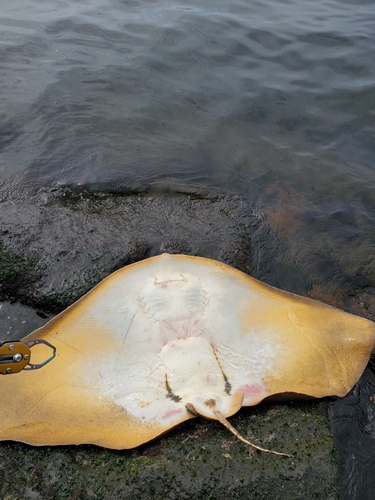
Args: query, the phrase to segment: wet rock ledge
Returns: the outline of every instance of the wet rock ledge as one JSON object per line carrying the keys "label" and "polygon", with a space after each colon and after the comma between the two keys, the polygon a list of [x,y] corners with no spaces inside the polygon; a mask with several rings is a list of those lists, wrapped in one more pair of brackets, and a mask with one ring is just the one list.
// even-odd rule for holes
{"label": "wet rock ledge", "polygon": [[0,226],[0,299],[18,300],[47,313],[57,313],[76,300],[110,273],[126,265],[164,252],[206,256],[231,264],[246,272],[250,272],[252,261],[250,236],[252,226],[257,223],[248,204],[237,198],[200,198],[172,195],[145,196],[83,195],[65,191],[46,191],[21,200],[9,200],[1,203]]}
{"label": "wet rock ledge", "polygon": [[[4,195],[0,204],[0,297],[2,309],[0,339],[19,338],[73,302],[111,272],[125,265],[164,252],[198,255],[223,261],[248,273],[259,274],[259,246],[267,233],[250,203],[236,197],[201,197],[178,194],[141,195],[77,194],[67,190],[44,191],[15,198]],[[8,500],[25,499],[110,499],[115,498],[148,499],[251,499],[338,498],[337,462],[327,416],[328,400],[314,402],[271,405],[265,404],[242,410],[231,419],[232,424],[245,436],[263,446],[293,454],[290,459],[250,451],[218,423],[197,419],[185,423],[164,436],[135,450],[115,451],[89,446],[50,447],[36,448],[13,442],[0,443],[0,497]]]}

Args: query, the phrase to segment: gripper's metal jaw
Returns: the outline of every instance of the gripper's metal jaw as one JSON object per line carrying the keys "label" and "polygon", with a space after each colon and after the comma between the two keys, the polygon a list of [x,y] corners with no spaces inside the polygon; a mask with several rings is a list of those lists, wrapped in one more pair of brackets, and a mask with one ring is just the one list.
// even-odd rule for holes
{"label": "gripper's metal jaw", "polygon": [[[23,370],[33,370],[42,368],[54,358],[56,354],[56,349],[53,345],[46,341],[41,339],[31,339],[33,340],[17,341],[10,341],[0,342],[0,373],[5,375],[17,373]],[[43,344],[49,347],[52,351],[51,356],[41,363],[35,364],[31,362],[32,352],[32,347],[39,344]]]}

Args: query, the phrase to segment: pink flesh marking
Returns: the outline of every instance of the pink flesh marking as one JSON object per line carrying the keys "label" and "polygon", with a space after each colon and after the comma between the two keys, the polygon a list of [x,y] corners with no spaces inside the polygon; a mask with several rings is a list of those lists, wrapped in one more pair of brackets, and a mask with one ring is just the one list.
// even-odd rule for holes
{"label": "pink flesh marking", "polygon": [[[204,329],[200,328],[200,319],[188,319],[183,322],[182,325],[183,334],[178,336],[173,340],[184,339],[191,337],[200,337],[205,333]],[[172,321],[161,320],[161,324],[164,326],[166,330],[170,330],[178,335],[178,330],[173,325],[174,322]],[[165,346],[169,341],[162,340]]]}
{"label": "pink flesh marking", "polygon": [[167,412],[163,414],[162,419],[168,419],[173,416],[179,414],[181,414],[183,410],[180,408],[170,408],[170,409],[166,411]]}
{"label": "pink flesh marking", "polygon": [[168,283],[178,282],[182,282],[186,281],[182,276],[182,279],[166,280],[159,282],[155,278],[154,285],[164,288]]}
{"label": "pink flesh marking", "polygon": [[259,384],[244,384],[238,388],[236,392],[242,392],[245,400],[249,398],[253,399],[257,399],[260,397],[264,397],[265,395],[265,391],[263,386]]}

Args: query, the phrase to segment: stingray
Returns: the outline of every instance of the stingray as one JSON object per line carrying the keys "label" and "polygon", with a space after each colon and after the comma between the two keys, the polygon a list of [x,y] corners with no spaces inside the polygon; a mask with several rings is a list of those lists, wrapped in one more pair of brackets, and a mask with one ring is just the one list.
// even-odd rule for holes
{"label": "stingray", "polygon": [[235,433],[227,420],[243,406],[252,406],[271,396],[299,394],[315,398],[346,395],[364,371],[375,343],[375,323],[316,301],[276,289],[220,262],[198,257],[164,254],[128,266],[113,273],[75,303],[22,341],[32,347],[33,367],[41,367],[34,362],[51,357],[50,347],[55,348],[55,357],[40,370],[29,369],[0,377],[0,440],[14,440],[36,445],[92,444],[115,449],[130,449],[154,439],[186,420],[199,416],[222,422]]}

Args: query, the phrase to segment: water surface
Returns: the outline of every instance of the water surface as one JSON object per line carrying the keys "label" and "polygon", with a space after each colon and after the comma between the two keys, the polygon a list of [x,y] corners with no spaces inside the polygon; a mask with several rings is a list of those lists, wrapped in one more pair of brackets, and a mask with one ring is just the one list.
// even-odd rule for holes
{"label": "water surface", "polygon": [[[302,269],[312,278],[323,273],[327,282],[342,283],[342,275],[348,288],[374,285],[375,143],[375,2],[368,0],[263,0],[201,1],[185,0],[92,0],[88,1],[2,0],[0,24],[0,180],[21,187],[69,186],[94,191],[136,192],[152,189],[193,192],[224,190],[253,200],[256,212],[277,236],[275,246],[258,242],[256,262],[276,262],[284,276],[276,284],[297,291],[291,267]],[[260,271],[257,276],[267,279]]]}
{"label": "water surface", "polygon": [[371,1],[308,1],[292,0],[232,1],[100,0],[86,1],[4,0],[1,7],[0,32],[0,100],[1,106],[0,175],[3,179],[22,171],[22,178],[37,185],[83,185],[98,189],[146,189],[151,185],[172,188],[184,184],[213,188],[222,186],[245,195],[254,195],[275,180],[286,180],[301,189],[346,193],[374,187],[373,167],[375,156],[374,128],[375,90],[375,4]]}

